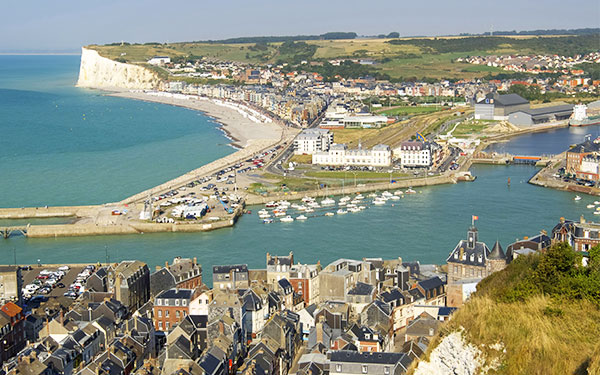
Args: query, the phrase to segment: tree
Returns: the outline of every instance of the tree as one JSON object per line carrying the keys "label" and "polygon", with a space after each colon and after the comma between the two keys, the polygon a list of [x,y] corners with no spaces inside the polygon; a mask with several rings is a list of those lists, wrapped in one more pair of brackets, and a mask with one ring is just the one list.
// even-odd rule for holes
{"label": "tree", "polygon": [[390,32],[387,36],[387,38],[399,38],[400,36],[398,32]]}

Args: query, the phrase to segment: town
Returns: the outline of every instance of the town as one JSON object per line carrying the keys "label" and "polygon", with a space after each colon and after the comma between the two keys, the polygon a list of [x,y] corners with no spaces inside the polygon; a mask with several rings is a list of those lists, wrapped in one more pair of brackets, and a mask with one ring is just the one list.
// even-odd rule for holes
{"label": "town", "polygon": [[469,298],[481,280],[505,267],[519,257],[546,252],[553,244],[566,242],[582,256],[585,267],[590,248],[600,244],[600,225],[586,222],[583,217],[577,221],[561,219],[548,236],[544,230],[503,247],[498,241],[491,247],[480,240],[475,215],[465,237],[449,250],[446,264],[439,266],[404,260],[367,257],[357,260],[341,258],[329,264],[299,262],[292,251],[284,255],[267,254],[264,269],[249,269],[246,264],[212,265],[212,289],[203,278],[203,269],[196,259],[175,258],[152,271],[145,262],[130,259],[118,263],[0,266],[0,350],[3,373],[15,375],[160,374],[263,375],[290,374],[403,374],[420,359],[439,330]]}

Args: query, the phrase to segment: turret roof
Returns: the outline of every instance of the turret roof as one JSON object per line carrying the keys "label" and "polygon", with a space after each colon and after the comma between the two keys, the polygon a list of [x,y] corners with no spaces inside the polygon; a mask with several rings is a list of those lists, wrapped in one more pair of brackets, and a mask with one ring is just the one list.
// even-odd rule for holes
{"label": "turret roof", "polygon": [[502,260],[506,259],[506,257],[502,248],[498,240],[497,240],[493,247],[492,252],[489,254],[488,259],[502,259]]}

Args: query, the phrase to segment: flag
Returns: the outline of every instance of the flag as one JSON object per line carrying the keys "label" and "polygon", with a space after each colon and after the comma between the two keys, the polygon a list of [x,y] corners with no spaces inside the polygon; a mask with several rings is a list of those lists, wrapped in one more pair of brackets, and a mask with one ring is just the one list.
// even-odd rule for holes
{"label": "flag", "polygon": [[480,218],[478,216],[472,215],[472,220],[477,220]]}

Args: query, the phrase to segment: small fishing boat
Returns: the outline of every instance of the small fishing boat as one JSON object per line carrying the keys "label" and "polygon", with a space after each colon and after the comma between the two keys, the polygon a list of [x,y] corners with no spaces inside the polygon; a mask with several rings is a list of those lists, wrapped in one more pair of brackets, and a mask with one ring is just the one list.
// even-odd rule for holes
{"label": "small fishing boat", "polygon": [[336,215],[342,215],[347,214],[348,211],[342,209],[338,209],[336,213],[338,214]]}
{"label": "small fishing boat", "polygon": [[409,187],[410,188],[406,190],[405,193],[408,194],[416,194],[416,191]]}
{"label": "small fishing boat", "polygon": [[594,201],[595,206],[596,205],[600,205],[600,201]]}
{"label": "small fishing boat", "polygon": [[303,212],[310,213],[314,212],[314,209],[313,209],[309,207]]}
{"label": "small fishing boat", "polygon": [[270,208],[274,208],[278,206],[278,204],[274,201],[270,201],[265,204],[265,207]]}
{"label": "small fishing boat", "polygon": [[277,217],[281,217],[286,215],[286,212],[284,211],[279,211],[275,213],[276,218]]}
{"label": "small fishing boat", "polygon": [[361,208],[356,207],[352,207],[348,209],[348,211],[354,213],[362,211],[359,209]]}
{"label": "small fishing boat", "polygon": [[373,198],[377,197],[377,194],[376,193],[372,193],[368,195],[368,197]]}
{"label": "small fishing boat", "polygon": [[308,217],[304,215],[300,215],[296,217],[296,220],[307,220],[308,218]]}
{"label": "small fishing boat", "polygon": [[578,195],[577,194],[574,198],[575,201],[577,201],[581,200],[581,197]]}
{"label": "small fishing boat", "polygon": [[292,222],[294,221],[294,217],[293,219],[290,215],[288,215],[279,219],[281,220],[279,221],[284,222]]}
{"label": "small fishing boat", "polygon": [[359,193],[359,195],[358,193],[355,197],[356,200],[360,200],[364,199],[364,196],[363,195]]}
{"label": "small fishing boat", "polygon": [[399,200],[401,199],[400,196],[395,195],[389,198],[392,200]]}
{"label": "small fishing boat", "polygon": [[394,195],[397,196],[401,196],[405,193],[403,191],[399,190],[398,190],[394,192]]}
{"label": "small fishing boat", "polygon": [[325,213],[325,216],[334,216],[334,213],[332,212],[329,212]]}
{"label": "small fishing boat", "polygon": [[585,207],[589,208],[593,208],[596,206],[593,204],[589,204]]}
{"label": "small fishing boat", "polygon": [[383,205],[387,202],[385,200],[380,198],[377,198],[373,200],[373,204],[376,205]]}
{"label": "small fishing boat", "polygon": [[595,211],[594,214],[596,215],[600,215],[600,211]]}
{"label": "small fishing boat", "polygon": [[268,214],[268,211],[264,209],[260,209],[262,210],[258,211],[258,214],[261,215]]}

